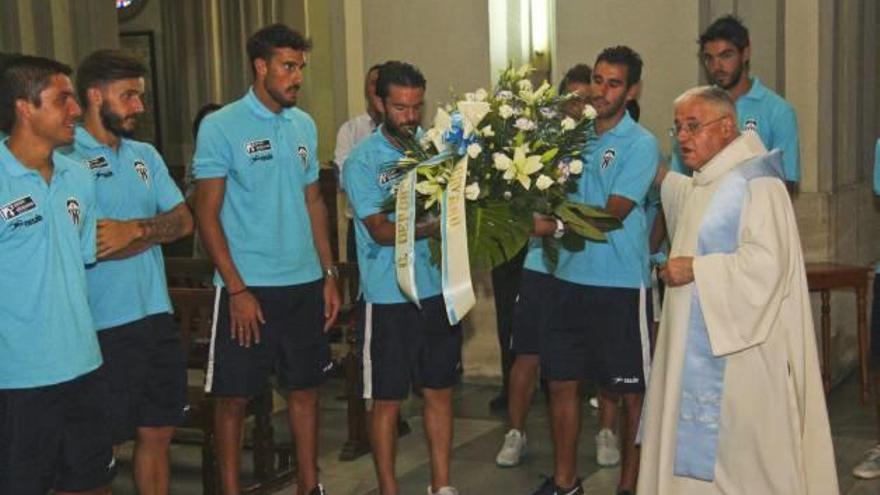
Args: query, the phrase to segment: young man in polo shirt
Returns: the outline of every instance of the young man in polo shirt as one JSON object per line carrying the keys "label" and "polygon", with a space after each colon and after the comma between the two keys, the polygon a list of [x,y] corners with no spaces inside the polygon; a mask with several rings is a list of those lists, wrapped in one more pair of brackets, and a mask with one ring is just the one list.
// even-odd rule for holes
{"label": "young man in polo shirt", "polygon": [[197,185],[196,211],[201,239],[216,268],[217,301],[205,389],[217,398],[215,420],[217,447],[224,494],[238,494],[242,424],[248,399],[266,389],[270,372],[276,370],[281,388],[287,391],[289,424],[296,442],[299,494],[323,494],[317,471],[318,386],[331,366],[328,340],[323,332],[335,321],[340,302],[328,238],[327,213],[318,185],[317,134],[313,119],[295,106],[311,41],[286,26],[277,23],[261,29],[248,40],[247,49],[255,79],[246,96],[207,116],[199,131],[193,165]]}
{"label": "young man in polo shirt", "polygon": [[[783,151],[783,172],[790,191],[800,179],[800,159],[797,120],[793,107],[780,96],[762,84],[759,78],[750,76],[751,45],[748,30],[737,17],[729,15],[715,20],[699,38],[700,56],[708,81],[728,91],[735,102],[739,126],[742,131],[750,130],[757,133],[768,150],[779,148]],[[683,165],[676,145],[670,164],[671,170],[691,175],[691,170]]]}
{"label": "young man in polo shirt", "polygon": [[78,164],[54,150],[74,141],[74,122],[81,113],[69,76],[70,68],[54,60],[22,55],[11,60],[0,77],[0,125],[11,135],[0,143],[0,249],[3,253],[3,275],[0,279],[0,392],[0,494],[84,493],[106,494],[114,473],[111,435],[107,406],[109,390],[101,370],[102,359],[87,301],[85,265],[95,263],[97,209],[93,177]]}
{"label": "young man in polo shirt", "polygon": [[116,446],[134,438],[134,480],[139,492],[147,494],[167,494],[169,489],[169,450],[174,428],[183,421],[187,403],[186,380],[186,361],[180,338],[171,313],[161,246],[191,233],[193,225],[191,214],[158,151],[151,144],[132,140],[138,116],[144,112],[143,100],[146,68],[134,58],[116,50],[101,50],[86,56],[77,69],[77,90],[85,111],[82,125],[76,128],[74,145],[65,150],[67,156],[77,161],[94,176],[99,207],[105,218],[98,222],[99,262],[87,270],[89,301],[111,388],[111,399],[107,406],[112,415],[113,440]]}
{"label": "young man in polo shirt", "polygon": [[[554,477],[539,488],[536,494],[583,494],[575,464],[580,422],[578,380],[595,377],[601,394],[615,401],[622,398],[621,433],[621,476],[618,486],[618,494],[633,494],[637,476],[638,456],[635,440],[650,358],[646,289],[649,285],[648,241],[644,205],[657,168],[660,154],[656,139],[628,115],[625,104],[637,96],[642,66],[641,57],[630,48],[619,46],[606,49],[597,58],[591,83],[591,103],[598,113],[596,124],[597,140],[590,143],[583,156],[584,170],[572,199],[586,204],[597,205],[623,222],[622,228],[608,233],[606,243],[587,242],[581,251],[560,250],[553,291],[554,305],[540,351],[540,368],[551,384],[551,421],[556,463]],[[544,221],[535,230],[544,236],[559,230],[555,222]]]}
{"label": "young man in polo shirt", "polygon": [[380,67],[377,92],[382,101],[384,122],[377,130],[353,150],[343,167],[345,189],[355,214],[358,263],[365,305],[360,338],[362,342],[364,399],[373,399],[370,434],[381,495],[397,495],[399,490],[394,471],[398,416],[401,404],[412,386],[421,388],[425,401],[425,427],[431,462],[431,481],[428,494],[456,495],[457,491],[449,485],[449,475],[452,433],[452,388],[458,378],[456,369],[461,357],[462,334],[459,326],[450,326],[442,296],[439,269],[432,261],[426,237],[437,233],[438,226],[436,222],[416,228],[415,259],[415,278],[420,298],[420,307],[407,300],[399,288],[395,275],[395,216],[385,212],[382,205],[391,196],[393,187],[403,177],[395,163],[404,155],[395,135],[418,133],[421,120],[426,82],[420,71],[409,64],[393,61]]}

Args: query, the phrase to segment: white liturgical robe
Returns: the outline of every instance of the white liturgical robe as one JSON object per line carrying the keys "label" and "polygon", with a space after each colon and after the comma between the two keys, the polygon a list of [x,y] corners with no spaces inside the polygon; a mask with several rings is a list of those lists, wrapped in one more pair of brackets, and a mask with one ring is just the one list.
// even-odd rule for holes
{"label": "white liturgical robe", "polygon": [[[793,209],[783,181],[764,176],[749,181],[741,212],[738,241],[735,252],[697,256],[697,239],[708,203],[728,172],[744,161],[767,152],[758,137],[748,131],[725,148],[690,178],[670,171],[660,188],[671,241],[670,258],[693,255],[694,282],[680,287],[667,288],[651,376],[646,397],[641,436],[641,460],[637,494],[642,495],[835,495],[839,493],[829,423],[821,381],[803,257]],[[714,481],[705,481],[674,475],[675,450],[686,344],[694,283],[697,289],[713,356],[726,356]]]}

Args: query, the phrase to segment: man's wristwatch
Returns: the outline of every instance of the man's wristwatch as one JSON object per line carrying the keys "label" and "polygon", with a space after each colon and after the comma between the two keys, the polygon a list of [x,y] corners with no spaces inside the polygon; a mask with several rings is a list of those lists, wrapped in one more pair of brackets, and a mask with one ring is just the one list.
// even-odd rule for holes
{"label": "man's wristwatch", "polygon": [[339,279],[339,274],[338,267],[335,265],[331,265],[323,267],[323,274],[324,278],[328,278]]}
{"label": "man's wristwatch", "polygon": [[556,228],[552,235],[556,239],[560,239],[564,236],[565,232],[565,224],[559,218],[555,218]]}

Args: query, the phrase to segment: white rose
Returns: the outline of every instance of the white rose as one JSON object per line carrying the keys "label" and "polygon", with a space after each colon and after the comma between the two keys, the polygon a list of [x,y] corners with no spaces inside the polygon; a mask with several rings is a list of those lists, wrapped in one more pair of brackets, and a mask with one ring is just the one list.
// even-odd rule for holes
{"label": "white rose", "polygon": [[495,136],[495,134],[491,126],[492,125],[487,125],[481,129],[480,132],[484,137],[491,137]]}
{"label": "white rose", "polygon": [[595,119],[597,116],[597,112],[595,108],[591,105],[588,104],[584,106],[583,113],[584,118],[591,120]]}
{"label": "white rose", "polygon": [[516,120],[514,126],[519,129],[525,131],[530,131],[536,129],[536,124],[529,119],[523,117]]}
{"label": "white rose", "polygon": [[543,174],[541,174],[536,180],[535,184],[538,189],[543,191],[553,185],[553,180],[549,177]]}
{"label": "white rose", "polygon": [[573,174],[581,174],[583,171],[583,164],[581,160],[580,160],[574,159],[576,160],[572,160],[569,164],[569,172]]}
{"label": "white rose", "polygon": [[465,187],[465,191],[464,191],[466,199],[472,201],[476,200],[479,196],[480,190],[478,183],[475,182]]}
{"label": "white rose", "polygon": [[509,191],[504,191],[503,196],[504,199],[506,200],[510,200],[512,197],[512,193]]}
{"label": "white rose", "polygon": [[514,115],[514,111],[512,107],[506,104],[504,104],[499,107],[498,111],[500,117],[504,119],[508,119]]}
{"label": "white rose", "polygon": [[482,147],[477,143],[473,143],[468,146],[466,150],[467,154],[470,158],[475,159],[482,151]]}
{"label": "white rose", "polygon": [[480,88],[474,93],[475,101],[481,102],[484,101],[488,98],[488,93],[485,89],[481,88]]}
{"label": "white rose", "polygon": [[576,126],[576,122],[570,117],[565,117],[561,122],[561,127],[564,131],[568,131],[573,130]]}
{"label": "white rose", "polygon": [[509,169],[513,161],[507,156],[502,153],[493,153],[493,165],[495,169],[501,171],[505,171]]}

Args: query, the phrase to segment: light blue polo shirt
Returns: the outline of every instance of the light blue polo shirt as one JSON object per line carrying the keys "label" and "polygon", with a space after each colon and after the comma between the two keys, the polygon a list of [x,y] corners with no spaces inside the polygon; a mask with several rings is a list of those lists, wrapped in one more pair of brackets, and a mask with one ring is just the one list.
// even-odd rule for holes
{"label": "light blue polo shirt", "polygon": [[32,388],[66,382],[98,368],[102,360],[88,303],[85,264],[95,263],[97,207],[92,177],[76,163],[57,152],[53,154],[54,172],[48,185],[37,171],[25,167],[10,153],[5,142],[0,142],[0,250],[3,254],[3,269],[0,281],[0,389]]}
{"label": "light blue polo shirt", "polygon": [[[308,283],[322,278],[322,270],[314,243],[311,223],[305,201],[305,188],[318,180],[319,170],[316,127],[311,117],[294,106],[275,114],[260,102],[251,88],[244,97],[207,116],[199,130],[193,164],[194,179],[226,178],[225,196],[220,219],[234,264],[248,286],[284,286]],[[223,286],[222,278],[216,272],[215,284]]]}
{"label": "light blue polo shirt", "polygon": [[569,195],[569,199],[604,208],[610,196],[614,194],[628,199],[636,203],[623,222],[623,228],[609,232],[605,243],[586,242],[584,250],[572,252],[561,248],[555,276],[562,280],[583,285],[603,287],[637,288],[650,286],[648,246],[648,231],[645,206],[648,193],[658,167],[660,152],[656,139],[643,127],[632,119],[627,113],[619,123],[590,143],[583,156],[584,172],[579,179],[577,191]]}
{"label": "light blue polo shirt", "polygon": [[[344,188],[355,215],[355,228],[358,263],[362,291],[366,302],[377,304],[403,303],[408,301],[399,288],[396,277],[394,246],[383,246],[375,242],[363,220],[369,216],[383,212],[383,204],[391,195],[392,187],[404,177],[396,167],[397,161],[404,155],[388,141],[380,128],[354,148],[342,167]],[[441,291],[441,277],[439,269],[431,260],[430,250],[427,238],[415,241],[415,274],[418,294],[420,299],[438,295]],[[388,219],[394,222],[395,214],[391,212]]]}
{"label": "light blue polo shirt", "polygon": [[[798,182],[800,178],[800,159],[798,129],[796,114],[792,106],[780,96],[762,84],[759,78],[753,76],[751,89],[735,102],[739,126],[742,131],[752,130],[758,133],[767,150],[780,149],[783,153],[783,168],[785,180],[791,182]],[[692,171],[681,162],[677,142],[673,139],[673,153],[670,165],[670,169],[692,176]]]}
{"label": "light blue polo shirt", "polygon": [[[174,208],[183,201],[182,194],[170,176],[162,158],[154,147],[147,143],[121,138],[117,151],[100,143],[84,128],[77,126],[74,144],[63,151],[68,157],[77,161],[94,176],[98,205],[105,218],[124,220],[153,217]],[[96,328],[101,330],[132,322],[154,314],[171,312],[161,247],[156,244],[146,251],[124,259],[100,261],[86,270],[89,287],[89,301]]]}
{"label": "light blue polo shirt", "polygon": [[543,240],[539,237],[530,237],[528,243],[528,250],[524,261],[523,268],[529,270],[544,274],[550,274],[551,272],[543,252]]}

